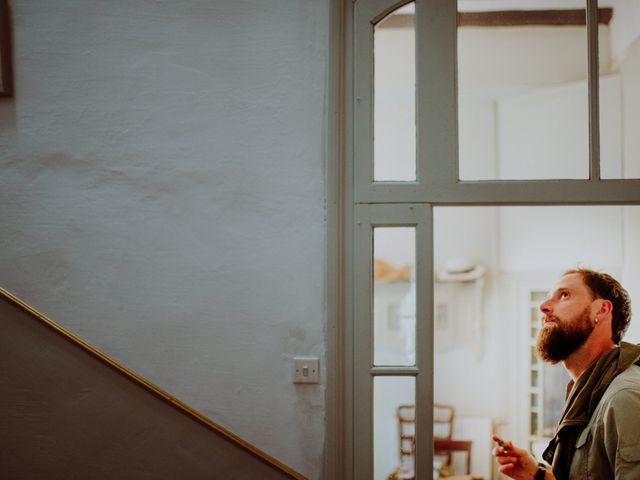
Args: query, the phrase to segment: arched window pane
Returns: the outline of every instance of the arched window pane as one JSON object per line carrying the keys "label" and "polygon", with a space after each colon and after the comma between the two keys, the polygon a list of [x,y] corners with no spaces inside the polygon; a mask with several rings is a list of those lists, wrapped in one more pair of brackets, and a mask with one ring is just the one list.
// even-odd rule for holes
{"label": "arched window pane", "polygon": [[414,4],[410,3],[388,15],[374,26],[374,155],[373,176],[374,181],[416,181],[415,79],[415,25]]}

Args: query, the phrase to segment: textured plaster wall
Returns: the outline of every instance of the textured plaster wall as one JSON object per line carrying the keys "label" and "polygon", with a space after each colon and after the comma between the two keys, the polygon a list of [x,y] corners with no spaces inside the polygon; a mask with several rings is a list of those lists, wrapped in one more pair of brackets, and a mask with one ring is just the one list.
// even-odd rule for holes
{"label": "textured plaster wall", "polygon": [[330,1],[280,0],[209,1],[199,0],[56,0],[16,0],[12,2],[15,40],[16,99],[0,103],[0,202],[0,284],[63,325],[230,430],[311,478],[319,478],[324,438],[324,384],[298,387],[291,383],[291,355],[318,354],[324,364],[326,315],[324,299],[325,237],[324,126]]}

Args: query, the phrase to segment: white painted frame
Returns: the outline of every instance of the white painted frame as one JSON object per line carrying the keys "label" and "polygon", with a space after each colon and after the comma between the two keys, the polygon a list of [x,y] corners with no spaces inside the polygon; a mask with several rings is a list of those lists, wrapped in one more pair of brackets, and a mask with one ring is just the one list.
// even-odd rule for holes
{"label": "white painted frame", "polygon": [[[373,381],[375,376],[414,376],[416,383],[416,419],[416,449],[420,452],[424,445],[432,445],[432,408],[428,407],[433,404],[433,342],[424,342],[418,350],[416,341],[416,366],[374,366],[372,310],[373,300],[373,228],[378,227],[410,226],[415,227],[416,243],[416,290],[425,293],[416,297],[416,338],[433,339],[433,322],[430,318],[433,311],[433,282],[429,282],[429,274],[433,271],[432,258],[432,211],[430,205],[371,205],[361,204],[355,208],[356,229],[354,237],[356,245],[354,263],[363,268],[356,268],[354,288],[354,412],[354,479],[374,479],[372,458],[373,446]],[[432,470],[432,460],[423,455],[417,457],[417,471]]]}
{"label": "white painted frame", "polygon": [[453,0],[416,0],[416,115],[417,147],[416,158],[417,182],[373,182],[373,34],[374,24],[399,7],[409,2],[405,0],[356,0],[354,14],[354,125],[353,129],[355,149],[355,203],[424,202],[438,204],[525,204],[532,205],[555,204],[607,204],[640,202],[640,180],[600,180],[599,141],[597,11],[597,0],[586,0],[587,10],[589,53],[589,125],[590,137],[589,180],[526,180],[460,181],[458,168],[457,89],[456,85],[457,51],[457,2]]}

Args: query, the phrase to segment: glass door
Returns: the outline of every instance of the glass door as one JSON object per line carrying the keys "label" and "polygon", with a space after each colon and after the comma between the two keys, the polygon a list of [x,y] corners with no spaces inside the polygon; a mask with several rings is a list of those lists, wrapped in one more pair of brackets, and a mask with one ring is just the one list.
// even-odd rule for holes
{"label": "glass door", "polygon": [[[346,396],[348,419],[346,477],[361,479],[413,478],[424,480],[446,475],[441,466],[482,470],[481,476],[492,478],[491,465],[478,466],[478,428],[489,434],[514,424],[520,416],[530,421],[536,396],[532,382],[518,386],[530,408],[524,413],[514,408],[522,399],[505,392],[481,422],[466,421],[474,401],[483,399],[481,364],[511,362],[524,372],[534,372],[512,347],[501,357],[487,338],[496,292],[510,292],[511,273],[532,267],[528,242],[499,235],[505,224],[516,234],[538,217],[545,205],[585,205],[589,209],[640,204],[640,181],[634,177],[635,142],[621,134],[640,128],[634,113],[622,113],[620,105],[636,104],[635,88],[618,89],[615,68],[621,84],[630,86],[640,75],[636,56],[640,22],[616,22],[616,9],[593,0],[544,2],[501,1],[483,9],[487,2],[438,0],[357,0],[353,5],[353,78],[352,105],[353,171],[346,178],[348,231],[352,286],[348,300],[348,345],[350,390]],[[554,217],[555,231],[532,231],[531,237],[557,235],[571,240],[570,218]],[[617,207],[619,215],[602,217],[635,228],[634,211]],[[609,49],[613,39],[625,38],[627,49]],[[531,331],[532,314],[526,304],[525,330]],[[530,430],[514,428],[514,437],[531,437]],[[461,375],[462,357],[475,375]],[[462,244],[472,245],[469,252],[453,248]],[[509,413],[501,416],[495,407],[501,404]],[[527,335],[522,351],[529,352]],[[503,265],[513,268],[504,276]],[[486,441],[480,450],[491,450]]]}

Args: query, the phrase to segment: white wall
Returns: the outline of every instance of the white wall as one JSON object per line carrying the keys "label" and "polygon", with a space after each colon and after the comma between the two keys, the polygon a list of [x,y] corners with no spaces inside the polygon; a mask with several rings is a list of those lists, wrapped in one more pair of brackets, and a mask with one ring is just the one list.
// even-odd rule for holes
{"label": "white wall", "polygon": [[640,240],[640,207],[623,207],[624,223],[625,227],[623,231],[624,236],[625,260],[622,267],[621,282],[630,294],[632,305],[632,320],[625,336],[625,340],[633,343],[640,343],[640,279],[638,273],[640,270],[640,255],[638,251],[637,246]]}
{"label": "white wall", "polygon": [[324,384],[296,387],[291,382],[291,355],[318,354],[324,363],[326,319],[325,302],[325,115],[329,20],[329,1],[241,1],[62,0],[55,2],[14,0],[16,100],[2,103],[2,139],[0,285],[209,417],[310,478],[319,478],[322,463],[325,413]]}
{"label": "white wall", "polygon": [[[458,74],[461,89],[498,95],[502,95],[520,87],[539,87],[581,80],[587,77],[586,27],[574,26],[554,27],[532,26],[516,27],[463,27],[458,32]],[[608,28],[602,25],[599,29],[599,43],[601,51],[600,65],[601,73],[606,73],[609,66],[609,55]]]}
{"label": "white wall", "polygon": [[497,103],[491,99],[481,99],[470,97],[465,97],[461,95],[458,100],[459,106],[458,128],[459,142],[459,179],[464,180],[488,180],[499,178],[497,167],[497,131],[496,127],[497,119],[496,111]]}
{"label": "white wall", "polygon": [[627,54],[627,50],[636,40],[640,35],[640,0],[613,0],[614,14],[611,21],[611,52],[614,62],[619,65],[624,62],[624,58]]}
{"label": "white wall", "polygon": [[621,83],[621,89],[623,93],[622,114],[622,142],[623,146],[622,151],[623,174],[625,178],[640,178],[640,135],[637,134],[640,127],[640,39],[639,37],[631,47],[620,69]]}
{"label": "white wall", "polygon": [[[637,133],[640,129],[640,38],[637,38],[630,48],[620,69],[622,89],[624,96],[622,120],[623,124],[623,172],[624,178],[640,178],[640,137]],[[624,207],[624,231],[625,259],[623,273],[623,281],[631,296],[633,309],[636,313],[626,336],[636,342],[640,342],[640,280],[638,273],[640,269],[640,257],[637,246],[640,235],[640,209],[636,207]]]}
{"label": "white wall", "polygon": [[499,145],[499,178],[508,179],[533,179],[576,178],[585,179],[589,178],[588,160],[589,156],[588,119],[588,100],[586,84],[582,82],[548,89],[540,89],[499,102],[498,119]]}
{"label": "white wall", "polygon": [[568,207],[552,207],[508,207],[500,209],[500,268],[506,272],[539,270],[555,271],[582,265],[587,267],[598,268],[620,267],[623,263],[623,237],[622,208],[616,206]]}

